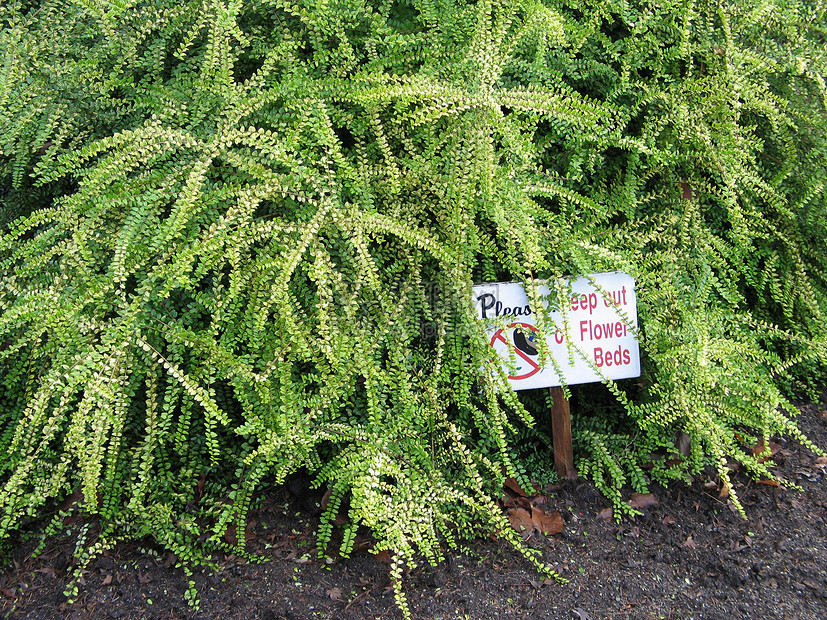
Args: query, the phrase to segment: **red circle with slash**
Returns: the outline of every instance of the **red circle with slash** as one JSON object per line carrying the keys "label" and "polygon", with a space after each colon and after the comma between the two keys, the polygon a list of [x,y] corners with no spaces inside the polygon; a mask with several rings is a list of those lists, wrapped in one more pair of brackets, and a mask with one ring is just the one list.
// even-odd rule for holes
{"label": "red circle with slash", "polygon": [[[508,378],[512,380],[519,380],[526,379],[534,375],[541,370],[539,364],[535,361],[527,354],[515,346],[513,340],[509,341],[503,334],[503,329],[499,329],[491,338],[490,345],[493,347],[496,341],[503,343],[517,356],[518,360],[523,360],[528,366],[528,370],[515,375],[510,375]],[[509,330],[521,328],[526,332],[530,333],[529,339],[539,332],[533,325],[522,323],[512,323],[505,328],[505,330]],[[522,370],[523,366],[519,366],[518,371]]]}

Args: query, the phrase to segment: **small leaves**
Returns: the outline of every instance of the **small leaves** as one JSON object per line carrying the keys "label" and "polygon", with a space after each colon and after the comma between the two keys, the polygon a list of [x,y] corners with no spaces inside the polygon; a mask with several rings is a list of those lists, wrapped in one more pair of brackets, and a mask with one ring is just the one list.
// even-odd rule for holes
{"label": "small leaves", "polygon": [[[93,3],[100,19],[79,18],[80,4],[43,0],[36,11],[9,2],[0,39],[0,203],[0,391],[2,402],[0,540],[51,505],[100,518],[100,534],[78,542],[74,596],[89,560],[123,537],[152,535],[184,570],[250,538],[247,517],[258,489],[300,471],[320,490],[320,548],[340,539],[343,556],[364,545],[359,528],[370,529],[379,556],[388,561],[400,610],[409,615],[401,580],[419,558],[437,563],[458,538],[496,530],[548,574],[521,538],[560,531],[562,519],[520,483],[532,479],[518,437],[546,415],[543,406],[483,380],[489,343],[470,310],[469,290],[479,280],[550,278],[621,269],[636,275],[645,376],[632,384],[582,390],[575,428],[577,472],[591,479],[613,507],[600,518],[619,519],[658,504],[651,485],[710,474],[710,487],[739,510],[733,467],[769,485],[779,453],[769,437],[786,436],[815,451],[793,421],[795,411],[784,396],[798,373],[817,377],[825,362],[825,142],[823,42],[803,13],[778,4],[732,11],[732,2],[655,5],[633,36],[606,36],[606,23],[633,24],[610,3],[565,10],[539,3],[499,3],[495,20],[491,3],[424,3],[416,10],[383,9],[350,0],[273,11],[269,3],[186,0],[175,3]],[[505,477],[506,515],[490,495]],[[807,473],[821,476],[824,464],[817,460]],[[186,599],[198,605],[191,579]]]}

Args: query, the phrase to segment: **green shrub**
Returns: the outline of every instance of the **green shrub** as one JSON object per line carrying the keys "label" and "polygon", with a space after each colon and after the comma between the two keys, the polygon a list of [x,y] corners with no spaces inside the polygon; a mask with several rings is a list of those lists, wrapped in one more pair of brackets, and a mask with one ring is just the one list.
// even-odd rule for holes
{"label": "green shrub", "polygon": [[[682,478],[711,464],[728,485],[728,459],[740,462],[755,475],[771,474],[750,452],[756,441],[781,432],[805,442],[780,386],[796,382],[795,365],[822,374],[825,360],[825,93],[824,6],[822,2],[483,2],[311,0],[11,2],[0,7],[0,178],[0,420],[0,539],[74,492],[82,498],[72,509],[100,517],[101,533],[78,547],[84,561],[122,538],[150,536],[175,551],[187,570],[222,545],[225,528],[244,523],[253,492],[304,467],[332,494],[318,537],[323,548],[332,540],[335,511],[346,508],[350,520],[340,551],[349,553],[357,526],[366,525],[395,558],[391,571],[402,610],[401,567],[441,559],[441,545],[493,528],[519,546],[494,500],[505,476],[526,478],[513,446],[534,417],[498,377],[489,377],[486,338],[471,309],[470,288],[475,281],[542,278],[621,269],[637,278],[644,380],[608,384],[615,406],[585,409],[575,423],[580,466],[622,511],[624,484],[644,491],[649,479]],[[676,432],[690,436],[690,454],[677,464],[663,458],[644,474],[652,453],[672,454]]]}

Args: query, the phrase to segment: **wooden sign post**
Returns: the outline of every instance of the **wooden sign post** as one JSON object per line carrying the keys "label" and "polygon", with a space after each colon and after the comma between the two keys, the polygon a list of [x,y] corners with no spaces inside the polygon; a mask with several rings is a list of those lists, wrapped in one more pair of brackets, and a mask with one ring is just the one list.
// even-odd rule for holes
{"label": "wooden sign post", "polygon": [[555,468],[559,477],[565,481],[574,470],[571,426],[570,403],[565,396],[562,387],[550,387],[549,391],[553,401],[551,412],[551,422]]}
{"label": "wooden sign post", "polygon": [[[640,357],[637,339],[637,316],[634,278],[622,272],[608,272],[573,278],[567,284],[561,308],[550,312],[554,325],[553,333],[547,334],[546,343],[549,353],[558,363],[542,365],[537,344],[539,332],[534,323],[534,313],[522,283],[493,283],[474,286],[474,299],[479,319],[489,323],[490,345],[496,352],[514,390],[549,388],[553,403],[551,414],[555,467],[561,477],[566,478],[573,470],[570,404],[560,386],[636,377],[640,376]],[[547,285],[540,285],[537,290],[541,298],[559,300],[561,296]]]}

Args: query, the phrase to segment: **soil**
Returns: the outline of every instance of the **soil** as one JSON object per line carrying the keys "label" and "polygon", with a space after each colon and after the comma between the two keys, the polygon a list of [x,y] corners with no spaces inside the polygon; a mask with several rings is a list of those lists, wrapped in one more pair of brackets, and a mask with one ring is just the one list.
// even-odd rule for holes
{"label": "soil", "polygon": [[[644,507],[642,515],[618,523],[606,518],[608,503],[587,481],[573,480],[532,500],[542,515],[561,513],[563,530],[549,537],[535,532],[528,540],[568,582],[545,581],[521,556],[499,539],[473,541],[438,566],[412,569],[403,580],[412,615],[416,619],[560,618],[579,620],[673,618],[827,619],[827,461],[790,440],[778,439],[773,469],[786,486],[762,485],[735,471],[733,484],[747,512],[746,520],[733,511],[714,476],[699,476],[691,483],[652,488],[657,503]],[[194,577],[201,604],[196,611],[185,602],[187,580],[172,555],[125,543],[93,560],[84,576],[76,601],[68,602],[64,594],[71,571],[74,538],[54,538],[38,557],[30,557],[35,540],[21,541],[0,577],[0,613],[8,618],[69,619],[145,618],[150,619],[401,619],[394,601],[386,558],[361,550],[330,565],[317,559],[313,534],[317,523],[317,499],[297,481],[266,494],[252,513],[246,533],[249,549],[266,561],[255,563],[229,555],[217,558],[220,569],[197,572]],[[803,406],[798,424],[816,444],[827,448],[827,400]],[[528,501],[517,496],[506,505]]]}

